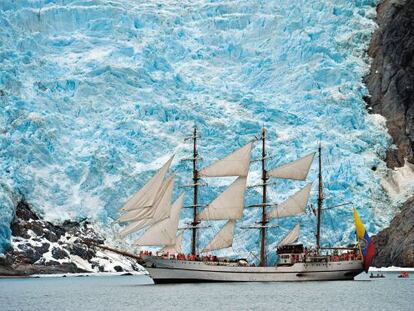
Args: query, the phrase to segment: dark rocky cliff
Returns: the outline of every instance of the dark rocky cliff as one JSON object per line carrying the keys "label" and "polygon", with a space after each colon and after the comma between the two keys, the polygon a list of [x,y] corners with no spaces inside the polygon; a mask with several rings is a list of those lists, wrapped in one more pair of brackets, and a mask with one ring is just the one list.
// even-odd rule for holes
{"label": "dark rocky cliff", "polygon": [[[414,0],[384,0],[377,5],[377,18],[378,28],[372,37],[368,53],[373,58],[370,73],[364,79],[369,91],[370,96],[366,97],[367,107],[369,111],[383,115],[387,121],[387,127],[396,147],[388,151],[386,161],[388,167],[393,168],[404,166],[406,160],[414,164]],[[378,267],[385,266],[414,266],[414,196],[403,204],[402,212],[394,218],[388,228],[379,233],[375,239],[377,253],[373,264]]]}
{"label": "dark rocky cliff", "polygon": [[373,262],[374,266],[378,267],[391,266],[389,265],[404,267],[414,267],[414,196],[404,204],[401,212],[392,220],[390,227],[380,232],[374,239],[376,246],[376,255]]}
{"label": "dark rocky cliff", "polygon": [[370,73],[364,80],[368,88],[370,97],[365,97],[369,111],[383,115],[386,119],[389,132],[397,149],[389,149],[387,156],[387,165],[391,168],[404,166],[404,158],[414,164],[414,0],[386,0],[380,2],[377,7],[377,22],[379,27],[373,35],[368,53],[373,58]]}

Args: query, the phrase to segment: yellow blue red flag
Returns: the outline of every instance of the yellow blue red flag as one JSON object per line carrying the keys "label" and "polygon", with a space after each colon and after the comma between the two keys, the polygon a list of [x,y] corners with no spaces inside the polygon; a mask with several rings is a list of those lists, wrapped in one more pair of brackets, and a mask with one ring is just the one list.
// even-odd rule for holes
{"label": "yellow blue red flag", "polygon": [[356,209],[354,207],[354,218],[355,222],[357,239],[358,239],[363,257],[364,270],[367,272],[375,254],[375,247],[373,242],[365,229],[365,228],[358,214]]}

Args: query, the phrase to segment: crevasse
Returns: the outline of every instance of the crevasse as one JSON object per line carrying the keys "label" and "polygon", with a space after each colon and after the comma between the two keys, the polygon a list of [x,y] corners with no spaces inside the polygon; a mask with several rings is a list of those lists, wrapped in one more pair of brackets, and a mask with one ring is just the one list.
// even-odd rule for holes
{"label": "crevasse", "polygon": [[[278,1],[110,1],[20,1],[2,0],[0,7],[0,253],[7,248],[15,203],[22,197],[49,220],[58,221],[67,218],[90,217],[111,235],[110,224],[118,209],[173,152],[179,158],[188,156],[191,150],[183,141],[196,123],[201,133],[200,152],[206,165],[247,142],[265,126],[268,130],[272,168],[316,149],[319,141],[323,144],[326,207],[351,201],[358,209],[370,232],[375,232],[387,224],[393,212],[378,181],[384,166],[382,161],[389,139],[380,118],[366,113],[362,98],[366,91],[361,79],[368,68],[365,51],[374,27],[375,1],[282,0]],[[348,243],[354,239],[350,205],[327,211],[323,218],[323,244]],[[270,192],[271,199],[276,202],[283,200],[304,184],[278,180]],[[233,248],[238,251],[255,251],[258,238],[257,232],[238,229],[239,235]],[[270,249],[299,219],[285,219],[278,222],[280,227],[270,230]],[[210,187],[201,191],[202,202],[209,202],[230,180],[208,180]],[[304,242],[309,243],[314,239],[314,216],[300,216]],[[179,185],[190,181],[189,165],[175,160],[173,167],[180,175]],[[220,226],[214,223],[202,236],[201,246]],[[255,184],[259,177],[258,167],[253,165],[248,183]],[[245,224],[254,222],[256,210],[245,210]],[[249,189],[248,202],[258,200],[259,194]],[[308,180],[316,180],[316,160]],[[315,184],[311,204],[316,202]],[[184,189],[176,187],[175,197]]]}

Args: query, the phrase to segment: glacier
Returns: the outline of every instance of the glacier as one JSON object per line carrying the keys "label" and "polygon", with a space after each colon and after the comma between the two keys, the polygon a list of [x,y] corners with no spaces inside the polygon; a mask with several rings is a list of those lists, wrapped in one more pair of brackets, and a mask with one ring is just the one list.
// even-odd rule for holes
{"label": "glacier", "polygon": [[[202,136],[199,147],[204,166],[257,136],[263,126],[268,130],[269,167],[280,165],[317,149],[318,142],[322,142],[326,207],[352,201],[370,232],[374,233],[387,225],[396,210],[379,182],[386,170],[383,160],[390,141],[382,117],[366,113],[363,98],[367,93],[361,77],[367,72],[369,61],[365,52],[375,25],[375,0],[339,1],[310,0],[246,1],[196,1],[60,0],[1,0],[0,5],[0,253],[10,244],[10,226],[16,202],[23,198],[49,221],[87,217],[101,226],[110,238],[113,234],[110,224],[127,198],[137,190],[173,152],[177,155],[172,169],[178,172],[180,186],[191,182],[190,165],[178,159],[191,156],[191,147],[184,141],[196,123]],[[322,244],[348,243],[355,239],[351,206],[343,206],[324,212]],[[276,221],[277,228],[269,230],[269,250],[299,219],[302,224],[302,241],[309,244],[314,240],[315,218],[308,214],[301,217]],[[239,228],[233,249],[221,252],[257,253],[258,232]],[[277,180],[269,195],[272,201],[281,202],[305,183]],[[231,180],[208,180],[209,187],[201,190],[201,200],[205,203],[214,198]],[[213,223],[202,237],[201,246],[219,229],[220,223]],[[259,167],[253,164],[248,184],[259,183]],[[258,211],[246,208],[244,225],[253,223]],[[261,194],[253,189],[247,192],[247,203],[257,202]],[[317,180],[316,160],[307,180]],[[316,204],[317,185],[314,181],[311,203]],[[183,213],[182,226],[191,215]],[[176,186],[175,196],[185,189]],[[185,200],[192,200],[190,192]]]}

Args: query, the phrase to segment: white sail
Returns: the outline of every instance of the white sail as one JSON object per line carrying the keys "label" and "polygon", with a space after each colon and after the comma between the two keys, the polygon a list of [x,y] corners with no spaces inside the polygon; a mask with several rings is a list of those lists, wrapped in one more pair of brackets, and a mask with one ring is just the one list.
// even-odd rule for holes
{"label": "white sail", "polygon": [[135,220],[145,219],[147,218],[151,218],[151,217],[153,213],[153,206],[150,206],[150,207],[138,209],[139,210],[132,210],[120,216],[116,222],[119,223],[127,222]]}
{"label": "white sail", "polygon": [[[174,176],[170,176],[162,185],[159,190],[155,201],[153,205],[145,208],[137,209],[132,210],[128,211],[119,217],[119,219],[115,222],[119,223],[133,221],[137,221],[154,217],[155,212],[160,209],[163,211],[163,216],[165,213],[165,209],[169,209],[169,206],[166,206],[166,204],[169,204],[171,199],[174,182]],[[159,216],[155,221],[160,220]]]}
{"label": "white sail", "polygon": [[134,245],[149,246],[168,245],[174,243],[174,237],[169,235],[169,231],[164,228],[168,227],[169,218],[167,218],[158,222],[154,224],[138,239],[133,243]]}
{"label": "white sail", "polygon": [[298,215],[303,214],[305,211],[309,197],[312,186],[312,183],[310,183],[283,202],[274,206],[268,214],[268,218],[278,218]]}
{"label": "white sail", "polygon": [[248,173],[250,163],[251,151],[253,143],[249,143],[244,146],[238,149],[222,159],[217,161],[209,166],[201,170],[199,173],[200,176],[209,177],[239,176],[243,176],[246,177]]}
{"label": "white sail", "polygon": [[175,179],[175,174],[171,176],[166,180],[166,187],[165,192],[161,198],[156,202],[156,208],[154,213],[152,217],[152,219],[154,223],[158,221],[166,218],[170,216],[171,210],[171,205],[173,190]]}
{"label": "white sail", "polygon": [[168,217],[170,212],[172,193],[173,188],[174,184],[175,175],[172,175],[166,180],[162,188],[162,194],[157,200],[154,204],[154,208],[152,209],[152,213],[149,217],[145,218],[139,218],[133,219],[131,223],[125,228],[118,233],[119,237],[123,238],[129,234],[137,231],[143,228],[148,225],[152,224]]}
{"label": "white sail", "polygon": [[176,237],[176,239],[175,244],[166,246],[161,249],[160,252],[165,253],[175,254],[182,253],[182,244],[183,234],[181,234]]}
{"label": "white sail", "polygon": [[118,233],[119,238],[123,238],[132,233],[138,231],[152,223],[152,221],[149,217],[148,219],[137,220],[137,221],[132,222],[129,224]]}
{"label": "white sail", "polygon": [[219,249],[227,248],[232,246],[234,233],[235,224],[235,220],[229,220],[225,225],[215,236],[210,242],[201,252],[203,253],[208,252]]}
{"label": "white sail", "polygon": [[183,193],[174,203],[171,208],[171,213],[170,217],[169,217],[157,222],[153,225],[138,239],[133,243],[134,245],[149,246],[167,245],[171,245],[175,244],[176,240],[176,233],[178,228],[179,218],[179,214],[183,204],[184,198]]}
{"label": "white sail", "polygon": [[174,157],[173,155],[160,169],[146,184],[127,201],[121,209],[123,211],[127,211],[147,207],[151,206],[154,202],[161,187],[166,174]]}
{"label": "white sail", "polygon": [[305,180],[307,176],[315,154],[315,152],[303,157],[297,160],[287,164],[281,166],[271,170],[267,172],[267,176],[285,179]]}
{"label": "white sail", "polygon": [[300,224],[296,224],[294,228],[278,243],[278,247],[285,245],[290,244],[297,242],[298,239],[300,234]]}
{"label": "white sail", "polygon": [[199,214],[198,219],[201,220],[227,220],[231,219],[233,220],[242,218],[243,214],[244,200],[246,185],[247,177],[238,177],[231,185],[214,200]]}

